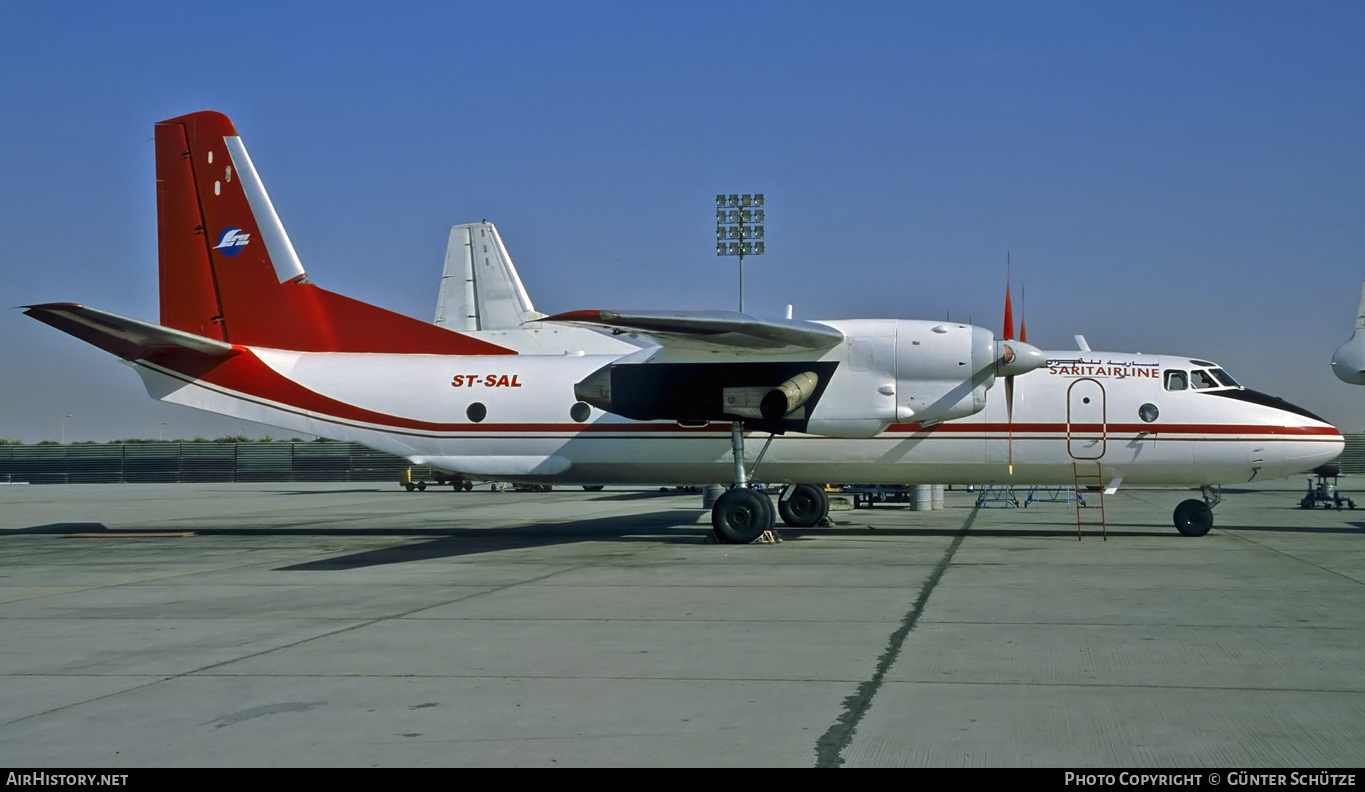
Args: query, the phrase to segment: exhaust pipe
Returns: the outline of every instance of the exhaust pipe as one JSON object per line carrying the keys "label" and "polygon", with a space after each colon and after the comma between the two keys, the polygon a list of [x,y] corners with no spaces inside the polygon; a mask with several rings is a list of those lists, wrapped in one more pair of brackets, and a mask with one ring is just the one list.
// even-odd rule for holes
{"label": "exhaust pipe", "polygon": [[763,397],[760,403],[760,412],[763,418],[769,420],[778,420],[791,413],[801,406],[814,394],[819,378],[815,373],[807,371],[795,376],[775,388]]}
{"label": "exhaust pipe", "polygon": [[606,412],[612,412],[611,383],[611,375],[612,365],[608,364],[590,374],[583,380],[574,385],[574,394],[576,399]]}

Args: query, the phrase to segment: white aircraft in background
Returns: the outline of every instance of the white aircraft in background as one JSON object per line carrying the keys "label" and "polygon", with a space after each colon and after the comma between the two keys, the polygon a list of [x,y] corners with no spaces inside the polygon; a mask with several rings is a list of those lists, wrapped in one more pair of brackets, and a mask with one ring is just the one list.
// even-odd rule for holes
{"label": "white aircraft in background", "polygon": [[[770,497],[747,486],[752,479],[787,485],[778,506],[788,524],[814,525],[829,507],[819,482],[1067,485],[1102,475],[1110,484],[1199,486],[1206,496],[1177,505],[1173,519],[1182,534],[1207,533],[1219,485],[1290,475],[1330,460],[1344,448],[1338,430],[1298,407],[1241,387],[1214,363],[1182,357],[1088,351],[1043,352],[1013,336],[1008,297],[1003,339],[980,327],[947,321],[760,319],[732,312],[578,311],[549,316],[536,313],[520,288],[496,327],[470,326],[457,305],[440,327],[326,291],[311,283],[229,118],[203,111],[156,124],[161,317],[158,325],[66,302],[28,306],[25,313],[130,362],[154,398],[371,447],[468,477],[565,484],[735,484],[712,507],[712,528],[721,542],[752,542],[775,523]],[[471,261],[484,252],[507,256],[496,236],[470,235]],[[748,438],[764,441],[757,456],[745,449]]]}
{"label": "white aircraft in background", "polygon": [[1341,380],[1350,384],[1365,385],[1365,284],[1363,284],[1354,333],[1348,341],[1336,350],[1332,359],[1332,368],[1335,375]]}

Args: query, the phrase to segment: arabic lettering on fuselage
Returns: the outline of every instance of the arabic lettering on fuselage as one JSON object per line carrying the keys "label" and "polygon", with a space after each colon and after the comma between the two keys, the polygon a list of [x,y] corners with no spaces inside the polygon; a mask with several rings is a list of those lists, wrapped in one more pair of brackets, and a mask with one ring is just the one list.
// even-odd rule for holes
{"label": "arabic lettering on fuselage", "polygon": [[1159,364],[1154,362],[1142,362],[1134,360],[1121,361],[1078,358],[1074,359],[1052,359],[1048,361],[1049,374],[1065,376],[1104,377],[1121,379],[1131,377],[1158,379],[1160,375]]}

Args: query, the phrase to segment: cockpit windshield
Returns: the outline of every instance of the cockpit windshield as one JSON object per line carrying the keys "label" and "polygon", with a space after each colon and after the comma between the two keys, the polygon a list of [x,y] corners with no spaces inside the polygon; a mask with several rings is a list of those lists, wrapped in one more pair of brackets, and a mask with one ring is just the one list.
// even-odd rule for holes
{"label": "cockpit windshield", "polygon": [[1241,387],[1239,383],[1222,369],[1220,368],[1214,368],[1211,372],[1214,376],[1222,385],[1230,387]]}
{"label": "cockpit windshield", "polygon": [[[1193,369],[1188,371],[1179,369],[1169,369],[1164,372],[1163,378],[1165,389],[1169,391],[1174,391],[1190,389],[1197,390],[1205,390],[1243,387],[1222,369],[1208,364],[1211,368],[1205,369]],[[1193,361],[1199,364],[1203,361]]]}
{"label": "cockpit windshield", "polygon": [[1202,370],[1195,370],[1191,372],[1191,386],[1196,390],[1203,390],[1218,387],[1218,383],[1208,371]]}

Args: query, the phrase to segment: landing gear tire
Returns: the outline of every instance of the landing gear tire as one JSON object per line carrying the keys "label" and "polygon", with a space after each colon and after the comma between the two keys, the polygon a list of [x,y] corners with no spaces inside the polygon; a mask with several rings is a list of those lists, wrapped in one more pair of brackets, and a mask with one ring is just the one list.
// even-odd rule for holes
{"label": "landing gear tire", "polygon": [[791,496],[778,499],[778,509],[781,517],[786,526],[802,528],[815,526],[828,516],[829,502],[827,495],[822,488],[808,484],[798,484],[793,487]]}
{"label": "landing gear tire", "polygon": [[771,530],[776,519],[771,501],[765,494],[746,488],[737,487],[723,493],[717,500],[712,509],[713,533],[720,542],[726,544],[746,544],[754,542],[766,531]]}
{"label": "landing gear tire", "polygon": [[416,485],[410,482],[403,485],[405,489],[409,492],[415,491]]}
{"label": "landing gear tire", "polygon": [[1190,499],[1182,502],[1175,508],[1173,516],[1175,526],[1182,535],[1195,537],[1206,535],[1213,525],[1213,513],[1208,504],[1201,500]]}
{"label": "landing gear tire", "polygon": [[765,510],[764,519],[765,531],[774,529],[777,518],[777,510],[771,498],[765,491],[759,490],[750,490],[755,492],[758,496],[761,507]]}
{"label": "landing gear tire", "polygon": [[416,486],[419,491],[425,491],[426,487],[427,486],[425,482],[419,482]]}

